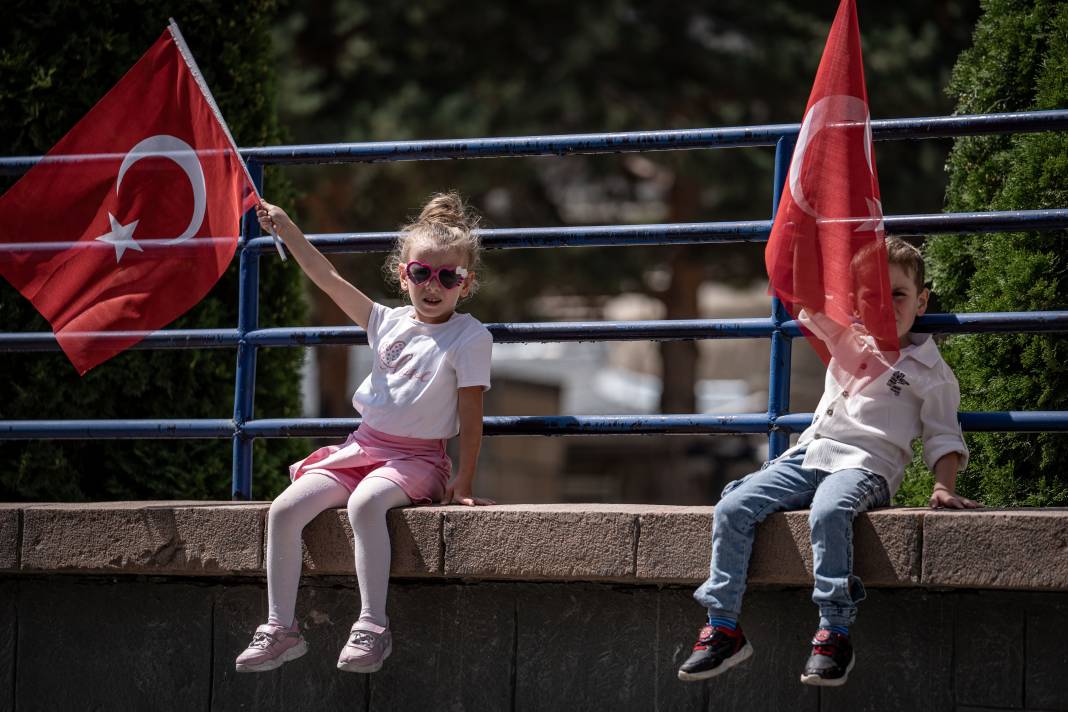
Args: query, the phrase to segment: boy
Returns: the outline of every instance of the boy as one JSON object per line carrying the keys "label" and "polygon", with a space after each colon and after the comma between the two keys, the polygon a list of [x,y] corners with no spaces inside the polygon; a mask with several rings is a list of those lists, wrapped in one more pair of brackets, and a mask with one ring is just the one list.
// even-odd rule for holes
{"label": "boy", "polygon": [[773,512],[809,508],[815,584],[812,598],[820,613],[819,626],[800,680],[807,685],[842,686],[855,662],[848,629],[856,618],[856,604],[865,597],[863,583],[852,572],[852,524],[856,514],[889,504],[912,457],[911,441],[923,437],[925,463],[934,471],[935,483],[930,502],[931,507],[973,508],[980,505],[953,493],[957,472],[966,466],[968,454],[957,419],[960,397],[958,383],[929,336],[909,334],[916,318],[925,312],[928,300],[923,259],[918,249],[897,238],[888,238],[886,244],[900,355],[886,370],[864,383],[854,381],[852,398],[831,374],[841,370],[832,359],[814,421],[801,435],[797,444],[758,471],[728,484],[714,514],[710,576],[693,595],[709,612],[708,624],[702,628],[690,657],[680,666],[678,677],[689,682],[719,675],[751,656],[753,650],[737,623],[756,525]]}

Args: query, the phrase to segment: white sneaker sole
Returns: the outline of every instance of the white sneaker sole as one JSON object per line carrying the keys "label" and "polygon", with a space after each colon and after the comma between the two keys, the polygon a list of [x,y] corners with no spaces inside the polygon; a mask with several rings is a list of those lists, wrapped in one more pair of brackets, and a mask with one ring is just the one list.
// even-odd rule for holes
{"label": "white sneaker sole", "polygon": [[818,675],[811,675],[802,674],[800,679],[803,684],[815,686],[832,687],[836,687],[844,685],[847,681],[849,674],[854,667],[856,659],[855,653],[845,672],[840,678],[830,679],[823,678]]}
{"label": "white sneaker sole", "polygon": [[747,641],[746,645],[737,653],[723,662],[717,667],[710,670],[700,672],[690,673],[678,670],[678,679],[684,681],[698,681],[708,679],[719,675],[733,668],[751,657],[754,651],[751,643]]}
{"label": "white sneaker sole", "polygon": [[259,664],[235,663],[236,672],[243,673],[249,673],[264,672],[276,669],[285,663],[302,657],[308,651],[306,641],[301,640],[298,644],[288,649],[276,658],[271,659]]}
{"label": "white sneaker sole", "polygon": [[385,660],[391,655],[392,649],[392,641],[390,639],[380,660],[372,664],[366,665],[360,665],[351,661],[345,662],[338,660],[337,668],[342,671],[358,673],[373,673],[379,671],[382,667]]}

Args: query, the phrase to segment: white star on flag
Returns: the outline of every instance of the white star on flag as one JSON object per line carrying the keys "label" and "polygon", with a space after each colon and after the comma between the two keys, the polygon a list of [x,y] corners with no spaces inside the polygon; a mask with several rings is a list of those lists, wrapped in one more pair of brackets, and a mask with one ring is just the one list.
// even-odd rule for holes
{"label": "white star on flag", "polygon": [[880,200],[865,197],[870,216],[870,219],[863,222],[855,229],[855,232],[873,231],[881,237],[884,233],[884,219]]}
{"label": "white star on flag", "polygon": [[126,249],[133,249],[143,253],[143,248],[133,239],[132,235],[139,221],[135,220],[127,225],[123,225],[108,211],[108,215],[111,226],[111,231],[94,239],[104,241],[110,243],[114,246],[116,253],[116,263],[120,261]]}

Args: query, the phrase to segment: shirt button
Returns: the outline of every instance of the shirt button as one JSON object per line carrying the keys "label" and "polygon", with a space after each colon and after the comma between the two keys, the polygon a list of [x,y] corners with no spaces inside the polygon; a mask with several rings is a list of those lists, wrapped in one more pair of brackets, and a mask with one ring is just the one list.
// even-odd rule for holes
{"label": "shirt button", "polygon": [[833,412],[834,413],[833,407],[831,407],[827,409],[826,414],[828,416],[833,416]]}
{"label": "shirt button", "polygon": [[822,436],[818,433],[813,436],[814,439],[820,439]]}

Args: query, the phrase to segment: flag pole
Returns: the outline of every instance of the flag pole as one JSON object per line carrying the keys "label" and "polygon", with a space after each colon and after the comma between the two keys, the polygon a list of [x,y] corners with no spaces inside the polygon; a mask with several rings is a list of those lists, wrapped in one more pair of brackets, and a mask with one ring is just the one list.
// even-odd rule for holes
{"label": "flag pole", "polygon": [[[238,160],[258,198],[262,199],[244,161],[240,159],[240,154],[232,135],[205,81],[187,44],[174,19],[169,17],[169,30],[181,55],[185,61],[194,79],[212,110],[217,120],[222,127]],[[280,238],[272,227],[269,231],[282,262],[287,260]]]}

